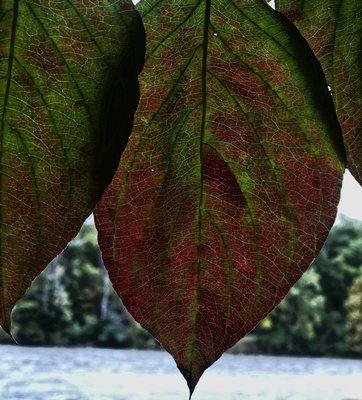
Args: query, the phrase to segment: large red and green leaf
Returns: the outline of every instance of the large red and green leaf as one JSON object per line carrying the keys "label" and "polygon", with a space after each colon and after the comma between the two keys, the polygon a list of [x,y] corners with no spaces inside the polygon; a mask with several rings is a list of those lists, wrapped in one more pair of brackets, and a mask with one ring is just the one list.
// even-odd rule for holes
{"label": "large red and green leaf", "polygon": [[83,221],[89,214],[112,177],[131,130],[134,114],[139,98],[138,75],[142,67],[144,55],[144,31],[139,15],[128,0],[108,0],[95,2],[90,0],[2,0],[0,4],[0,257],[0,324],[8,330],[10,326],[10,315],[13,305],[24,292],[38,273],[62,250],[78,231]]}
{"label": "large red and green leaf", "polygon": [[362,17],[362,2],[354,0],[279,0],[276,5],[278,9],[283,13],[295,24],[307,41],[322,64],[334,101],[337,113],[342,130],[348,158],[348,167],[357,180],[362,184],[362,81],[361,77],[362,65],[361,47]]}
{"label": "large red and green leaf", "polygon": [[279,303],[319,251],[334,220],[344,166],[344,150],[340,129],[322,70],[307,44],[289,21],[260,0],[153,0],[141,2],[140,9],[145,24],[148,43],[145,69],[141,75],[141,99],[134,130],[115,177],[96,210],[96,220],[104,261],[116,290],[133,316],[158,339],[174,357],[192,392],[204,370],[247,333]]}

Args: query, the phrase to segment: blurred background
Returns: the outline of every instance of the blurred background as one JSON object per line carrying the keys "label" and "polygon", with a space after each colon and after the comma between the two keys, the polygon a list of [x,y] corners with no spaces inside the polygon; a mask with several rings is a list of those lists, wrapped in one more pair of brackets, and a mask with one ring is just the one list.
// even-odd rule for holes
{"label": "blurred background", "polygon": [[[0,332],[0,398],[7,400],[164,400],[187,399],[187,388],[171,357],[163,351],[155,340],[132,319],[113,290],[101,260],[93,219],[89,217],[78,235],[36,280],[16,306],[12,315],[13,324],[12,333],[22,347],[16,346],[4,332]],[[362,190],[347,171],[345,176],[337,219],[320,254],[278,307],[252,331],[207,371],[196,390],[194,400],[216,400],[222,396],[226,400],[256,399],[355,400],[362,398]]]}
{"label": "blurred background", "polygon": [[[231,352],[238,353],[357,357],[362,357],[362,222],[340,216],[319,256],[281,304],[250,334],[233,348]],[[92,346],[114,348],[154,349],[159,347],[149,334],[132,319],[113,290],[103,266],[97,242],[97,233],[92,221],[88,221],[82,228],[76,239],[72,241],[64,252],[48,266],[46,270],[38,277],[22,299],[17,304],[13,312],[13,334],[19,344],[31,346]],[[4,343],[9,342],[9,338],[3,333],[0,340]]]}

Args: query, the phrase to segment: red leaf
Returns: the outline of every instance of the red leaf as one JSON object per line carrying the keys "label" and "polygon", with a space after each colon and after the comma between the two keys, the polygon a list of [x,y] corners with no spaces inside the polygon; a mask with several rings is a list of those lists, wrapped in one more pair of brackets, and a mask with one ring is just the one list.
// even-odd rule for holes
{"label": "red leaf", "polygon": [[103,257],[114,287],[133,316],[160,341],[174,357],[192,392],[203,371],[246,334],[277,305],[318,253],[335,218],[343,169],[344,152],[340,129],[321,68],[303,39],[292,25],[262,2],[219,0],[199,2],[194,0],[174,0],[167,2],[146,0],[141,8],[148,38],[148,55],[141,81],[142,96],[134,130],[115,177],[96,210],[96,220]]}

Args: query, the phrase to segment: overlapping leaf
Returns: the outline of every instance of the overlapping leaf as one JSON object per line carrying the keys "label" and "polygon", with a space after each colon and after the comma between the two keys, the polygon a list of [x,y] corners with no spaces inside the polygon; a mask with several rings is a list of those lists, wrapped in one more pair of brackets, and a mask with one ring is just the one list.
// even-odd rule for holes
{"label": "overlapping leaf", "polygon": [[143,63],[145,47],[144,31],[139,15],[128,0],[106,1],[76,0],[2,0],[0,4],[0,254],[0,323],[6,330],[10,327],[9,315],[14,304],[35,277],[65,246],[76,233],[111,179],[129,135],[139,97],[138,76]]}
{"label": "overlapping leaf", "polygon": [[307,40],[323,67],[334,101],[342,130],[348,157],[348,167],[357,180],[362,184],[362,78],[362,54],[362,2],[354,0],[279,0],[276,5],[278,9],[286,15],[297,27]]}
{"label": "overlapping leaf", "polygon": [[115,288],[134,317],[155,336],[174,357],[192,392],[203,371],[249,331],[278,304],[317,254],[335,217],[345,157],[340,129],[322,70],[307,44],[291,23],[260,0],[153,0],[141,2],[140,9],[144,19],[148,41],[146,64],[141,80],[141,103],[136,115],[135,128],[116,175],[96,211],[96,220],[103,257]]}

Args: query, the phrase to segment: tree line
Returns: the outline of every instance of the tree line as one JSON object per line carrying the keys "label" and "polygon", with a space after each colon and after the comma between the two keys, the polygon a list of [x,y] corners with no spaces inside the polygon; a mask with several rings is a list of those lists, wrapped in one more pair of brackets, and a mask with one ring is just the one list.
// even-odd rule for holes
{"label": "tree line", "polygon": [[[332,230],[320,254],[278,307],[270,314],[246,337],[230,350],[234,352],[326,356],[362,356],[362,223],[343,218]],[[13,328],[12,334],[19,344],[38,346],[92,346],[122,348],[159,348],[157,342],[132,319],[113,290],[102,262],[97,242],[97,234],[93,223],[86,223],[78,235],[33,283],[22,299],[17,304],[12,314]],[[0,333],[0,342],[6,343],[10,340],[5,333]]]}

